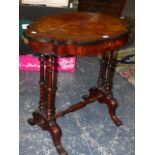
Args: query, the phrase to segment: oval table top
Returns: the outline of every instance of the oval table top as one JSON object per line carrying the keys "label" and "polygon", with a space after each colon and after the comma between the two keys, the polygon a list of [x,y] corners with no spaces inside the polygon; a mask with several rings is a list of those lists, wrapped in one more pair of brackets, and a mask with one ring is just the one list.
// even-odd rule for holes
{"label": "oval table top", "polygon": [[52,43],[57,45],[60,44],[68,44],[81,45],[104,42],[103,41],[115,38],[119,38],[123,35],[127,34],[129,30],[128,25],[124,20],[119,18],[113,17],[112,16],[100,13],[77,12],[70,12],[68,13],[63,13],[52,15],[42,17],[35,22],[31,24],[25,32],[25,35],[29,40],[37,42],[46,43],[52,42]]}

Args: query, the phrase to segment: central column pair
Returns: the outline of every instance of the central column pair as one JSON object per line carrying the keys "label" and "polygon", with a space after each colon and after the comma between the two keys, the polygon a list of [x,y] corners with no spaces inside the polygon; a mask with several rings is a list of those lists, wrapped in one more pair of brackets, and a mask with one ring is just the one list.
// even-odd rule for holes
{"label": "central column pair", "polygon": [[64,149],[61,143],[61,130],[59,126],[56,123],[52,116],[55,114],[55,107],[54,105],[55,101],[56,83],[56,76],[55,71],[57,67],[57,65],[55,57],[52,55],[41,55],[40,58],[40,82],[39,80],[40,86],[40,93],[39,110],[42,116],[43,114],[44,116],[44,123],[40,126],[44,129],[49,131],[51,135],[55,146],[60,155],[67,155],[67,153]]}

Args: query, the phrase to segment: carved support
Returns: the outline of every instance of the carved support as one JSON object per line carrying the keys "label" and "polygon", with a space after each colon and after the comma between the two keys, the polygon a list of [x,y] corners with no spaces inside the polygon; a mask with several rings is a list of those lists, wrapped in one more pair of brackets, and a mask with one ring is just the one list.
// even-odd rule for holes
{"label": "carved support", "polygon": [[116,109],[118,105],[116,100],[114,99],[115,98],[109,95],[107,96],[103,91],[103,93],[102,97],[97,100],[101,103],[102,103],[106,104],[108,108],[109,114],[113,122],[118,126],[122,125],[122,121],[117,117],[116,113]]}
{"label": "carved support", "polygon": [[108,51],[104,53],[106,54],[102,55],[102,57],[100,67],[98,82],[98,88],[102,90],[108,95],[112,95],[112,88],[113,78],[116,61],[115,59],[116,57],[116,53],[113,49],[113,51]]}
{"label": "carved support", "polygon": [[55,121],[51,121],[49,124],[49,131],[52,137],[54,145],[55,146],[57,150],[60,155],[68,155],[66,151],[63,147],[61,143],[61,135],[62,135],[60,127],[57,125]]}
{"label": "carved support", "polygon": [[98,86],[99,90],[101,90],[103,95],[102,96],[102,97],[98,99],[99,102],[104,103],[107,105],[109,112],[109,114],[113,122],[118,126],[122,125],[122,123],[118,118],[116,115],[116,113],[117,103],[112,94],[112,90],[113,78],[116,62],[116,51],[113,50],[111,51],[104,52],[106,53],[102,55],[102,57],[100,67],[98,82]]}
{"label": "carved support", "polygon": [[106,60],[107,68],[106,72],[105,79],[104,89],[106,94],[108,95],[112,95],[112,89],[113,81],[113,77],[115,69],[116,63],[116,51],[113,50],[113,51],[107,53],[107,56],[105,60]]}
{"label": "carved support", "polygon": [[102,57],[98,81],[98,87],[93,87],[89,89],[89,95],[85,96],[83,96],[83,100],[80,102],[67,108],[66,110],[59,112],[55,115],[55,109],[54,105],[55,101],[56,83],[57,83],[56,78],[55,70],[54,68],[56,65],[55,57],[51,54],[47,56],[43,55],[41,55],[40,60],[40,96],[39,109],[33,113],[33,117],[28,120],[29,124],[32,125],[38,125],[43,129],[49,131],[52,137],[53,141],[54,144],[57,150],[60,155],[67,155],[67,153],[63,147],[61,143],[61,131],[60,127],[56,124],[56,119],[67,114],[75,111],[80,109],[97,100],[101,103],[105,103],[107,105],[109,112],[110,116],[114,123],[119,127],[122,123],[118,118],[116,115],[117,101],[113,98],[112,93],[112,80],[114,71],[115,63],[115,59],[116,53],[113,51],[109,52],[108,50]]}
{"label": "carved support", "polygon": [[39,107],[40,111],[44,111],[45,109],[45,105],[46,107],[45,102],[45,92],[46,94],[45,90],[45,86],[44,71],[45,59],[44,55],[41,55],[39,61],[40,59],[40,82],[39,80],[40,88],[40,96]]}
{"label": "carved support", "polygon": [[47,75],[46,74],[47,78],[47,119],[50,120],[52,119],[52,115],[54,114],[54,101],[55,95],[54,80],[54,57],[51,55],[49,55],[48,60],[46,73]]}
{"label": "carved support", "polygon": [[103,89],[104,88],[105,76],[106,71],[107,67],[105,60],[105,57],[106,53],[101,55],[103,56],[102,57],[100,63],[100,67],[98,80],[97,84],[98,88]]}

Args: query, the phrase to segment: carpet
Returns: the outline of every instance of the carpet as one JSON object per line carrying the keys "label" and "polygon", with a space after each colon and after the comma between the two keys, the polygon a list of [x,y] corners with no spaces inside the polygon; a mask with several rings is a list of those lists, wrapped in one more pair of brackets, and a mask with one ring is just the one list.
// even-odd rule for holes
{"label": "carpet", "polygon": [[[57,122],[62,130],[62,143],[64,147],[67,151],[69,155],[135,155],[135,121],[134,94],[135,90],[133,85],[128,82],[117,73],[115,73],[114,78],[113,93],[118,102],[117,114],[119,118],[123,121],[123,125],[120,127],[116,127],[112,122],[109,116],[108,111],[106,106],[95,102],[80,110],[60,118]],[[39,72],[35,72],[21,71],[19,78],[19,138],[19,148],[20,155],[58,155],[52,143],[51,137],[48,132],[44,131],[37,126],[30,126],[27,121],[34,109],[38,106],[39,94],[38,90]],[[87,57],[83,58],[77,58],[76,71],[75,73],[59,73],[58,80],[58,89],[56,95],[56,107],[57,111],[63,110],[68,106],[72,105],[73,103],[77,103],[84,94],[88,94],[88,88],[94,85],[97,81],[100,59],[97,57]]]}
{"label": "carpet", "polygon": [[127,47],[129,48],[122,49],[118,51],[117,59],[117,63],[116,70],[121,76],[128,80],[131,84],[135,85],[135,48],[133,47]]}

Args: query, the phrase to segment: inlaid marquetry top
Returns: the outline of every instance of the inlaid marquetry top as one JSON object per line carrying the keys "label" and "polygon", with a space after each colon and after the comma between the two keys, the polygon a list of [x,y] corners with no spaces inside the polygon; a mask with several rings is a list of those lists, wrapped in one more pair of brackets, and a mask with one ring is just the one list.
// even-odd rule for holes
{"label": "inlaid marquetry top", "polygon": [[43,17],[38,20],[29,26],[29,27],[25,32],[25,36],[30,40],[38,42],[51,42],[55,44],[74,44],[79,45],[95,43],[101,42],[105,40],[116,38],[118,38],[127,33],[128,33],[128,25],[123,19],[112,17],[111,16],[100,13],[77,12],[76,12],[72,13],[64,13],[46,16]]}

